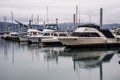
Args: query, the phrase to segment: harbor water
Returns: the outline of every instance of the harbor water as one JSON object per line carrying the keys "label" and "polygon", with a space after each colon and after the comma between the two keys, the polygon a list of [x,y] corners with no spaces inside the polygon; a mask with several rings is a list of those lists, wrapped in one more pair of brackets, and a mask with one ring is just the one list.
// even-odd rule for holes
{"label": "harbor water", "polygon": [[63,47],[51,47],[42,47],[38,44],[29,44],[25,42],[20,43],[7,41],[0,39],[0,80],[120,80],[120,50],[119,48],[115,49],[78,49],[74,50],[70,49],[66,49],[66,48],[62,46]]}

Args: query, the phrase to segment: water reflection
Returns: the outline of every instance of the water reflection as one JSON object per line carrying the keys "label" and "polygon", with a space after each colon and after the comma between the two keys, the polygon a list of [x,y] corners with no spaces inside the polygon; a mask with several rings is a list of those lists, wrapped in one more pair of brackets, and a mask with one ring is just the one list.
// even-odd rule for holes
{"label": "water reflection", "polygon": [[77,70],[84,69],[82,68],[90,70],[94,68],[97,68],[98,67],[100,71],[99,72],[100,76],[100,80],[103,80],[103,75],[102,66],[103,62],[109,62],[114,54],[114,52],[112,51],[93,51],[89,52],[82,52],[74,53],[72,57],[73,57],[74,66],[74,70],[77,72],[79,71]]}
{"label": "water reflection", "polygon": [[[119,51],[117,52],[116,50],[112,51],[96,50],[98,51],[94,50],[71,50],[69,51],[66,52],[66,51],[60,54],[60,56],[72,56],[73,62],[73,66],[74,70],[77,74],[78,75],[80,80],[84,80],[85,80],[86,77],[87,77],[87,80],[91,79],[90,80],[92,79],[90,78],[95,78],[95,79],[96,80],[96,76],[92,75],[90,75],[95,73],[91,71],[97,68],[98,69],[99,67],[99,79],[97,80],[103,80],[103,63],[109,63],[112,58],[114,55],[114,54],[119,52]],[[87,71],[88,69],[88,74],[90,71],[90,73],[88,76],[84,76],[84,77],[83,79],[80,77],[82,77],[81,75],[83,71],[83,74],[85,69]]]}
{"label": "water reflection", "polygon": [[[28,76],[32,79],[28,79],[31,80],[32,80],[37,77],[38,77],[38,80],[61,80],[68,80],[66,79],[73,80],[112,80],[113,74],[116,74],[114,75],[118,77],[114,80],[116,80],[120,78],[118,75],[120,72],[120,71],[117,70],[120,68],[119,62],[120,58],[120,53],[119,49],[109,49],[111,50],[103,49],[91,49],[93,50],[87,49],[82,50],[84,49],[69,50],[64,47],[42,47],[38,44],[33,44],[29,45],[29,44],[25,42],[23,43],[16,43],[4,41],[1,40],[0,43],[0,51],[1,49],[0,58],[0,62],[3,67],[1,68],[4,70],[4,74],[7,69],[13,70],[12,73],[10,71],[9,75],[11,75],[12,74],[17,76],[16,80],[20,74],[18,73],[25,74],[23,75],[25,78],[21,80],[28,80],[26,76]],[[110,73],[111,76],[106,75],[105,73],[107,73],[110,71],[114,73]],[[118,69],[115,70],[111,70],[114,68],[113,67]],[[8,80],[12,80],[11,78],[9,79],[5,79]],[[8,65],[8,66],[3,65],[5,64]],[[10,67],[11,64],[12,67]],[[1,71],[0,74],[2,74]],[[0,77],[4,77],[2,76],[0,76]],[[69,77],[67,76],[70,75]],[[3,58],[4,56],[4,60]],[[9,63],[10,61],[10,65]],[[13,66],[14,64],[14,68]],[[14,71],[15,69],[15,73]],[[47,74],[47,78],[46,76]]]}

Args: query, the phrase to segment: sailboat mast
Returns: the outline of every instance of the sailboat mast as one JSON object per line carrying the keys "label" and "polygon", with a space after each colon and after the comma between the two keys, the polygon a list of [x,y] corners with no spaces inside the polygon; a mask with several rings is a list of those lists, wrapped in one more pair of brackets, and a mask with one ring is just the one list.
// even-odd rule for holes
{"label": "sailboat mast", "polygon": [[102,29],[103,21],[103,10],[104,9],[100,8],[100,26]]}
{"label": "sailboat mast", "polygon": [[76,5],[76,29],[78,26],[78,5]]}
{"label": "sailboat mast", "polygon": [[39,15],[37,15],[37,25],[39,25]]}
{"label": "sailboat mast", "polygon": [[12,26],[12,31],[14,31],[13,20],[13,12],[11,12],[11,16]]}
{"label": "sailboat mast", "polygon": [[31,16],[31,26],[33,23],[33,13]]}
{"label": "sailboat mast", "polygon": [[4,30],[6,32],[8,32],[7,20],[7,16],[4,16],[3,19],[5,23]]}
{"label": "sailboat mast", "polygon": [[79,26],[80,24],[80,0],[79,1]]}

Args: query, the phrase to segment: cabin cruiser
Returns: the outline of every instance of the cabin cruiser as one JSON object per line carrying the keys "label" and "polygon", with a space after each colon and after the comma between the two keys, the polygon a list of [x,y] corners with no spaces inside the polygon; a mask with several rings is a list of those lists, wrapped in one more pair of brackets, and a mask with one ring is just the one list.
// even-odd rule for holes
{"label": "cabin cruiser", "polygon": [[9,32],[5,32],[1,37],[1,39],[5,39],[11,34]]}
{"label": "cabin cruiser", "polygon": [[28,38],[30,42],[34,43],[38,42],[36,43],[41,42],[41,39],[47,38],[51,38],[53,32],[58,30],[58,26],[57,26],[53,24],[49,24],[48,26],[47,24],[45,29],[42,30],[44,31],[34,30],[29,30],[33,32],[30,32],[30,33]]}
{"label": "cabin cruiser", "polygon": [[[46,33],[48,34],[44,34],[42,35],[45,37],[41,39],[41,44],[42,42],[43,46],[51,45],[52,43],[52,45],[55,44],[62,45],[62,43],[57,39],[60,37],[67,37],[68,35],[68,33],[67,32],[63,32],[55,31],[50,34]],[[46,35],[48,36],[49,35],[51,37],[47,37],[45,38]]]}
{"label": "cabin cruiser", "polygon": [[17,32],[10,32],[10,35],[8,37],[9,40],[12,40],[15,41],[13,40],[18,41],[19,37],[18,38],[19,33]]}
{"label": "cabin cruiser", "polygon": [[9,40],[17,41],[19,38],[18,37],[19,33],[17,32],[7,32],[9,33],[4,33],[1,37],[2,39]]}
{"label": "cabin cruiser", "polygon": [[40,31],[36,29],[28,29],[27,34],[25,33],[19,35],[19,41],[22,42],[29,41],[33,43],[35,42],[39,42],[39,37],[43,35],[42,34],[41,31]]}
{"label": "cabin cruiser", "polygon": [[27,36],[29,41],[33,43],[39,42],[41,35],[42,37],[42,32],[36,29],[29,29],[28,32],[28,36]]}
{"label": "cabin cruiser", "polygon": [[105,44],[117,43],[116,42],[116,41],[114,37],[109,30],[101,30],[99,26],[92,24],[86,24],[88,25],[84,25],[78,26],[78,28],[70,35],[72,36],[66,37],[62,37],[58,38],[62,43],[64,45],[68,47],[72,47],[83,46],[94,46],[92,45],[98,46],[96,45],[104,47],[102,46]]}

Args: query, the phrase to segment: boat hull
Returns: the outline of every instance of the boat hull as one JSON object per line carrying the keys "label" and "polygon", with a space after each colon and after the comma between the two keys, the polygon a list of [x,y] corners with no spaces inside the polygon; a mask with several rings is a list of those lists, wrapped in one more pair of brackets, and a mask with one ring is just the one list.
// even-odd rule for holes
{"label": "boat hull", "polygon": [[43,46],[62,46],[63,45],[58,39],[48,38],[49,39],[45,38],[47,39],[41,39],[41,42]]}
{"label": "boat hull", "polygon": [[37,43],[41,42],[41,38],[39,37],[29,37],[29,41],[32,43]]}
{"label": "boat hull", "polygon": [[115,41],[115,39],[109,39],[95,38],[76,38],[78,37],[74,38],[76,37],[70,37],[72,38],[69,37],[67,38],[59,38],[59,39],[62,43],[64,45],[69,48],[81,47],[82,48],[91,48],[89,47],[93,48],[91,47],[96,48],[104,48],[107,47],[105,48],[116,47],[120,47],[120,43]]}
{"label": "boat hull", "polygon": [[26,36],[19,36],[19,41],[22,42],[27,42],[28,41],[28,37]]}

